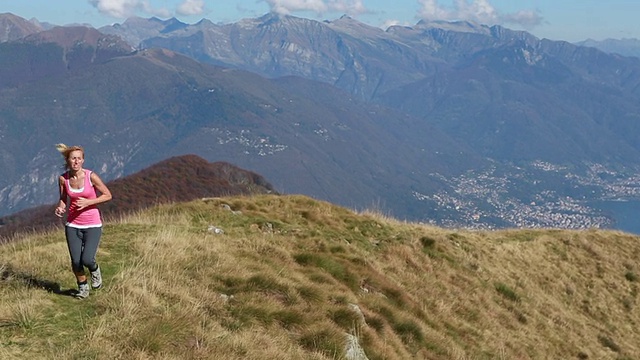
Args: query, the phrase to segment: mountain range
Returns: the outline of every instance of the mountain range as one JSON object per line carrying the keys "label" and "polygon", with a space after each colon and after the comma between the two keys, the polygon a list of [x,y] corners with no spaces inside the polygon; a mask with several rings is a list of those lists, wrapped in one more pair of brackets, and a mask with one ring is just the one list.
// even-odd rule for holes
{"label": "mountain range", "polygon": [[0,165],[6,172],[0,183],[0,201],[5,215],[55,198],[56,155],[51,144],[61,141],[86,145],[89,164],[109,181],[137,171],[171,156],[192,153],[211,161],[225,161],[265,176],[279,192],[301,193],[355,208],[376,207],[400,218],[454,226],[483,227],[613,227],[613,219],[587,203],[598,199],[640,199],[640,60],[569,43],[537,39],[529,33],[471,23],[420,22],[414,26],[394,26],[385,31],[347,17],[325,22],[272,14],[231,24],[214,24],[206,19],[192,25],[170,20],[132,18],[121,24],[95,29],[80,26],[32,29],[26,20],[4,14],[0,18],[11,29],[22,29],[22,36],[0,34],[0,64]]}
{"label": "mountain range", "polygon": [[626,56],[640,57],[640,40],[635,38],[613,39],[608,39],[597,41],[592,39],[588,39],[575,44],[581,46],[593,47],[608,53],[618,54]]}

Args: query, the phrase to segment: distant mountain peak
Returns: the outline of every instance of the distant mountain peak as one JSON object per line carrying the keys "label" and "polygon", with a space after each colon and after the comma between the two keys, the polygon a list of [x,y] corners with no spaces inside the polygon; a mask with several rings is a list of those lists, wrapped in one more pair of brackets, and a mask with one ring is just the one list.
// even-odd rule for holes
{"label": "distant mountain peak", "polygon": [[165,27],[161,32],[162,33],[168,33],[177,30],[183,29],[189,26],[189,25],[185,23],[180,21],[174,17],[173,17],[169,19],[168,19],[162,23],[166,26]]}
{"label": "distant mountain peak", "polygon": [[415,27],[421,29],[440,29],[450,31],[470,33],[475,33],[479,34],[488,35],[491,33],[490,29],[487,25],[483,25],[472,21],[454,21],[432,20],[420,20]]}
{"label": "distant mountain peak", "polygon": [[0,13],[0,19],[8,19],[14,21],[24,21],[24,19],[12,13],[7,12],[5,13]]}
{"label": "distant mountain peak", "polygon": [[43,27],[31,21],[28,21],[11,13],[2,13],[0,16],[0,42],[4,42],[16,40],[43,30]]}
{"label": "distant mountain peak", "polygon": [[358,36],[362,36],[364,33],[370,36],[374,35],[380,35],[385,32],[380,28],[368,25],[357,20],[347,15],[342,15],[339,19],[332,21],[325,21],[325,23],[334,28],[339,29],[353,35]]}
{"label": "distant mountain peak", "polygon": [[114,24],[114,26],[120,26],[125,25],[134,26],[132,25],[139,26],[150,22],[157,23],[162,23],[162,20],[161,20],[156,17],[148,18],[144,18],[137,16],[131,16],[126,19],[122,24]]}
{"label": "distant mountain peak", "polygon": [[623,56],[629,56],[640,57],[640,40],[635,38],[613,39],[610,38],[599,41],[592,39],[588,39],[575,44],[579,46],[593,47],[605,52],[612,54],[619,54]]}
{"label": "distant mountain peak", "polygon": [[98,49],[103,48],[107,48],[112,51],[129,52],[133,50],[127,43],[117,36],[110,35],[106,35],[91,27],[79,26],[66,26],[64,27],[58,26],[48,30],[39,32],[25,37],[22,41],[26,43],[32,43],[36,44],[47,43],[55,43],[66,49],[69,49],[79,45],[92,47]]}
{"label": "distant mountain peak", "polygon": [[133,16],[134,17],[127,18],[124,23],[120,26],[127,28],[135,28],[139,27],[148,29],[149,28],[157,28],[160,33],[168,33],[177,30],[190,26],[186,23],[182,22],[174,17],[165,20],[155,17],[148,18],[144,18]]}
{"label": "distant mountain peak", "polygon": [[181,22],[174,18],[163,20],[156,17],[148,18],[143,18],[135,16],[127,18],[122,24],[114,24],[110,26],[105,26],[98,29],[105,34],[116,35],[122,38],[126,41],[133,47],[137,47],[143,39],[167,34],[177,30],[183,29],[189,25]]}
{"label": "distant mountain peak", "polygon": [[242,19],[234,25],[242,29],[250,30],[251,29],[287,29],[287,33],[289,30],[306,31],[313,27],[314,28],[326,25],[318,21],[275,12],[270,12],[258,18],[252,18]]}
{"label": "distant mountain peak", "polygon": [[204,18],[194,24],[195,26],[210,25],[214,25],[212,21]]}
{"label": "distant mountain peak", "polygon": [[267,23],[281,21],[291,16],[289,15],[282,14],[275,12],[269,12],[264,15],[257,18],[256,20],[263,23]]}

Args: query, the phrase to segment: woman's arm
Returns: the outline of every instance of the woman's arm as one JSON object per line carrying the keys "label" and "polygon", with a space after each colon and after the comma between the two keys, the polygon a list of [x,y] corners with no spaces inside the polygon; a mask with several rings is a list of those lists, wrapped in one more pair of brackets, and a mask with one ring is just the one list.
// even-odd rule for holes
{"label": "woman's arm", "polygon": [[66,211],[66,200],[67,196],[66,195],[65,180],[63,176],[59,176],[59,201],[58,205],[55,210],[55,215],[61,218]]}

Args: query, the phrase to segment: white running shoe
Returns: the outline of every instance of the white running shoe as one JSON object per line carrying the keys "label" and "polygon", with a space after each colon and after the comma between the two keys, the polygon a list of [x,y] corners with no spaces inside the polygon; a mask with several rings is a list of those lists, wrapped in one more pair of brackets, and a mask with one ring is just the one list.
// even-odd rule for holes
{"label": "white running shoe", "polygon": [[88,297],[90,292],[90,289],[88,284],[86,283],[82,284],[79,284],[78,287],[78,291],[73,295],[77,298],[80,299],[84,299]]}
{"label": "white running shoe", "polygon": [[99,267],[95,270],[97,271],[90,272],[91,281],[91,285],[93,289],[100,289],[102,286],[102,280],[101,271]]}

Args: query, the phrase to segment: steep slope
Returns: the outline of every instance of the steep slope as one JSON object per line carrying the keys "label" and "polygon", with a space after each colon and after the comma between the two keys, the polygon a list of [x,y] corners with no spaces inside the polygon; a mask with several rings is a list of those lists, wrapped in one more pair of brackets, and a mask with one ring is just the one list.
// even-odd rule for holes
{"label": "steep slope", "polygon": [[[132,174],[106,183],[115,198],[99,207],[105,219],[112,219],[160,204],[189,201],[202,198],[246,194],[277,193],[271,184],[259,175],[224,162],[211,163],[195,155],[185,155],[165,160]],[[14,235],[27,233],[37,230],[61,225],[62,221],[51,214],[55,203],[28,209],[0,218],[0,241],[9,239]]]}
{"label": "steep slope", "polygon": [[0,43],[0,87],[15,87],[30,82],[48,78],[57,78],[65,76],[75,70],[88,67],[93,64],[102,63],[114,57],[132,53],[132,48],[121,39],[117,37],[103,34],[92,28],[77,26],[75,27],[55,27],[49,30],[32,33],[12,42]]}
{"label": "steep slope", "polygon": [[577,167],[589,163],[615,164],[636,167],[640,166],[640,129],[638,125],[640,106],[634,91],[638,86],[637,74],[630,73],[626,78],[609,73],[608,69],[640,67],[640,62],[630,59],[602,59],[610,64],[591,65],[588,60],[579,60],[584,54],[587,59],[595,59],[597,54],[587,55],[585,50],[574,48],[576,61],[569,67],[559,49],[540,50],[519,41],[499,48],[479,52],[466,64],[380,95],[378,101],[389,106],[401,108],[409,113],[423,118],[424,122],[437,127],[446,133],[465,142],[485,156],[501,161],[510,161],[520,163],[537,160],[570,165]]}
{"label": "steep slope", "polygon": [[[440,61],[429,56],[429,52],[399,41],[377,28],[365,25],[347,17],[342,18],[334,22],[322,22],[271,13],[255,19],[245,19],[233,24],[217,25],[205,20],[176,31],[168,31],[158,36],[143,40],[140,46],[144,48],[155,47],[169,48],[205,62],[252,71],[267,77],[298,76],[335,85],[361,99],[370,99],[373,94],[422,77],[435,71]],[[102,27],[101,31],[111,32]]]}
{"label": "steep slope", "polygon": [[[103,271],[105,287],[79,302],[66,296],[76,285],[68,264],[66,244],[60,231],[35,235],[11,246],[0,246],[0,357],[5,359],[58,357],[95,358],[277,359],[456,359],[635,359],[640,356],[638,297],[640,238],[618,232],[538,230],[479,232],[455,231],[397,221],[374,214],[357,214],[344,208],[302,196],[261,195],[217,199],[156,207],[106,226],[98,256]],[[208,231],[214,225],[224,233]]]}

